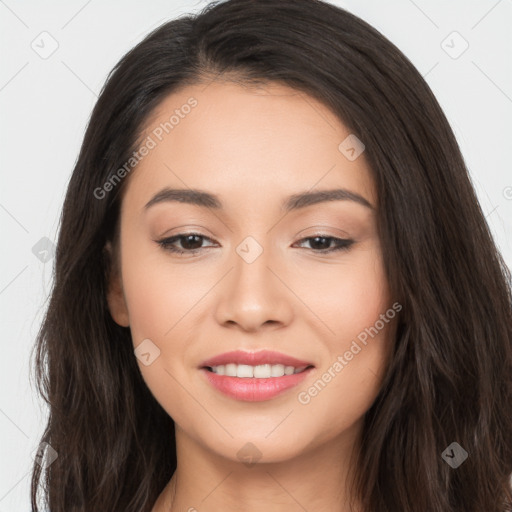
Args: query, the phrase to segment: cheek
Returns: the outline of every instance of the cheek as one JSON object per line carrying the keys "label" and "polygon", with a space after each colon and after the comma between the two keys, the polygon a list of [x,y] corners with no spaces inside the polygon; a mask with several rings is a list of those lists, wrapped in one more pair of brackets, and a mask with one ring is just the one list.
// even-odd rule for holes
{"label": "cheek", "polygon": [[303,428],[317,433],[317,443],[325,442],[350,429],[360,420],[372,405],[380,390],[383,376],[387,366],[387,358],[391,331],[390,324],[373,337],[369,336],[365,345],[356,339],[341,343],[330,361],[320,368],[316,377],[309,386],[298,390],[297,397],[297,417],[301,416]]}
{"label": "cheek", "polygon": [[123,277],[130,319],[130,326],[134,344],[136,345],[145,338],[160,340],[164,338],[165,334],[174,325],[174,311],[180,307],[177,295],[169,293],[169,288],[166,282],[154,267],[141,266],[128,269]]}
{"label": "cheek", "polygon": [[180,404],[189,403],[191,397],[187,394],[190,367],[192,363],[187,360],[187,349],[190,344],[190,332],[198,321],[199,300],[211,287],[211,272],[207,275],[202,276],[192,266],[171,264],[166,254],[148,244],[139,244],[127,237],[124,248],[122,266],[124,291],[129,313],[132,342],[136,351],[138,347],[149,347],[150,361],[147,366],[139,356],[137,362],[144,380],[155,398],[175,421],[186,424],[187,416]]}
{"label": "cheek", "polygon": [[202,295],[201,291],[209,285],[208,276],[201,276],[192,265],[178,264],[174,261],[150,239],[144,240],[144,235],[140,234],[138,239],[144,241],[138,244],[136,235],[127,234],[124,249],[122,266],[123,276],[123,283],[130,319],[130,325],[135,346],[144,338],[153,338],[161,343],[170,338],[180,329],[182,320],[193,305],[197,303]]}
{"label": "cheek", "polygon": [[347,428],[370,408],[379,391],[381,382],[386,369],[393,338],[396,314],[389,296],[387,282],[379,251],[375,249],[364,253],[350,264],[350,268],[340,266],[333,270],[324,287],[323,301],[319,301],[316,311],[329,328],[323,338],[326,358],[322,358],[322,367],[318,369],[316,380],[309,386],[298,389],[297,398],[307,423],[311,417],[317,423],[326,439]]}
{"label": "cheek", "polygon": [[346,343],[374,324],[379,318],[380,314],[384,314],[390,306],[390,299],[387,281],[379,248],[376,244],[364,250],[360,250],[344,264],[329,265],[327,270],[315,276],[315,294],[310,293],[314,311],[330,330],[326,331],[326,337],[331,353],[339,352]]}
{"label": "cheek", "polygon": [[365,345],[356,338],[340,341],[337,350],[333,349],[333,355],[319,370],[308,386],[297,390],[295,413],[295,419],[300,418],[303,431],[314,436],[316,445],[331,441],[342,433],[348,432],[361,422],[365,414],[372,405],[378,395],[386,368],[391,329],[389,324],[376,335],[369,337]]}
{"label": "cheek", "polygon": [[[136,353],[151,353],[149,364],[145,364],[144,359],[139,356],[137,362],[143,378],[149,390],[165,411],[179,424],[187,424],[188,415],[184,412],[181,404],[190,403],[190,398],[186,393],[188,377],[184,367],[184,357],[187,352],[188,338],[183,329],[187,327],[187,311],[190,307],[192,298],[187,297],[187,288],[180,288],[175,279],[171,279],[165,274],[165,269],[154,265],[127,265],[126,269],[125,290],[128,300],[132,341]],[[142,350],[143,346],[150,348]]]}

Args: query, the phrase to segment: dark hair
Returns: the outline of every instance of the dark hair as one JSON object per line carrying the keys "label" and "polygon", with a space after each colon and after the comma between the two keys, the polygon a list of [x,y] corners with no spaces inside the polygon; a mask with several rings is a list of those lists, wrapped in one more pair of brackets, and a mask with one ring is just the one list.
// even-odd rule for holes
{"label": "dark hair", "polygon": [[[64,201],[56,253],[54,283],[46,316],[37,337],[35,371],[38,389],[49,406],[49,419],[41,441],[49,443],[59,456],[44,470],[34,462],[31,492],[33,510],[37,511],[36,494],[41,484],[50,512],[99,511],[148,512],[176,468],[173,421],[155,399],[143,380],[134,355],[130,329],[119,326],[112,319],[106,302],[107,278],[116,267],[103,248],[117,233],[122,192],[128,176],[100,200],[94,191],[110,180],[138,147],[144,122],[166,96],[184,87],[217,79],[246,84],[279,82],[309,94],[327,106],[362,141],[378,194],[378,226],[391,296],[402,305],[390,363],[377,398],[365,416],[359,460],[354,470],[353,489],[370,512],[500,512],[512,510],[510,479],[512,472],[512,309],[511,276],[491,236],[453,132],[431,90],[413,65],[393,44],[361,19],[338,7],[316,0],[232,0],[207,5],[201,13],[166,22],[126,54],[110,74],[92,114]],[[470,454],[461,466],[453,470],[440,455],[455,440]]]}

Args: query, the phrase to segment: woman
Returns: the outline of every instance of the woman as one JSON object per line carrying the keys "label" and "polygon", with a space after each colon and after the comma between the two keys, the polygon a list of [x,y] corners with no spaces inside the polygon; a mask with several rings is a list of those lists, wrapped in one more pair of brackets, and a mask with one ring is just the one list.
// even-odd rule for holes
{"label": "woman", "polygon": [[131,50],[113,70],[95,106],[65,198],[56,257],[55,281],[49,308],[37,340],[36,376],[51,410],[42,441],[59,455],[33,467],[32,504],[43,476],[50,511],[115,511],[315,510],[373,512],[512,511],[512,310],[510,274],[491,237],[451,128],[428,86],[406,57],[377,31],[347,11],[317,0],[230,0],[162,25]]}

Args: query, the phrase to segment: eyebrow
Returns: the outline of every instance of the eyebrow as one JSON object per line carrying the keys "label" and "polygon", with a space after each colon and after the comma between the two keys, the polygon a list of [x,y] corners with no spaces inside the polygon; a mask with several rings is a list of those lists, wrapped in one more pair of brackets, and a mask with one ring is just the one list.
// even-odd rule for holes
{"label": "eyebrow", "polygon": [[[323,202],[344,200],[352,201],[368,208],[374,210],[373,205],[366,199],[357,193],[344,189],[327,189],[329,190],[307,191],[291,195],[284,200],[280,208],[286,212],[303,208]],[[217,210],[223,209],[222,203],[218,196],[202,190],[194,189],[178,189],[164,188],[152,197],[146,204],[144,208],[146,211],[153,205],[165,202],[180,202]]]}

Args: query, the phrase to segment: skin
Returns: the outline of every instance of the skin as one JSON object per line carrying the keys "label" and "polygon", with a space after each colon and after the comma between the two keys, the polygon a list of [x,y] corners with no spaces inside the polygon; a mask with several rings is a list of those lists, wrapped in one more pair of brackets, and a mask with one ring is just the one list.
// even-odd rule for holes
{"label": "skin", "polygon": [[[217,81],[188,87],[165,98],[143,129],[146,136],[193,96],[199,104],[143,158],[128,178],[121,208],[119,274],[111,276],[108,300],[113,320],[131,329],[134,348],[148,338],[161,352],[148,367],[137,360],[147,386],[176,424],[178,464],[175,474],[154,505],[153,512],[272,511],[349,511],[346,481],[358,448],[363,416],[376,398],[389,357],[394,321],[387,324],[307,405],[299,402],[298,393],[311,387],[350,347],[354,339],[391,307],[374,210],[350,200],[323,202],[284,214],[279,207],[287,195],[311,190],[344,188],[362,196],[375,208],[377,196],[364,153],[350,162],[337,147],[351,133],[326,106],[301,92],[275,82],[258,88]],[[212,388],[198,368],[205,359],[235,349],[250,351],[275,350],[315,364],[315,368],[304,383],[271,400],[256,402],[237,401]],[[220,211],[179,202],[160,202],[145,211],[144,205],[163,188],[198,188],[218,195],[225,207]],[[193,247],[203,247],[196,256],[172,254],[154,241],[189,231],[205,235]],[[264,252],[249,265],[235,250],[250,235],[262,246]],[[335,240],[318,246],[309,238],[321,235],[356,241],[347,250],[321,255],[321,249],[335,246]],[[257,447],[262,457],[251,466],[236,455],[248,441]],[[189,247],[182,238],[174,246]]]}

